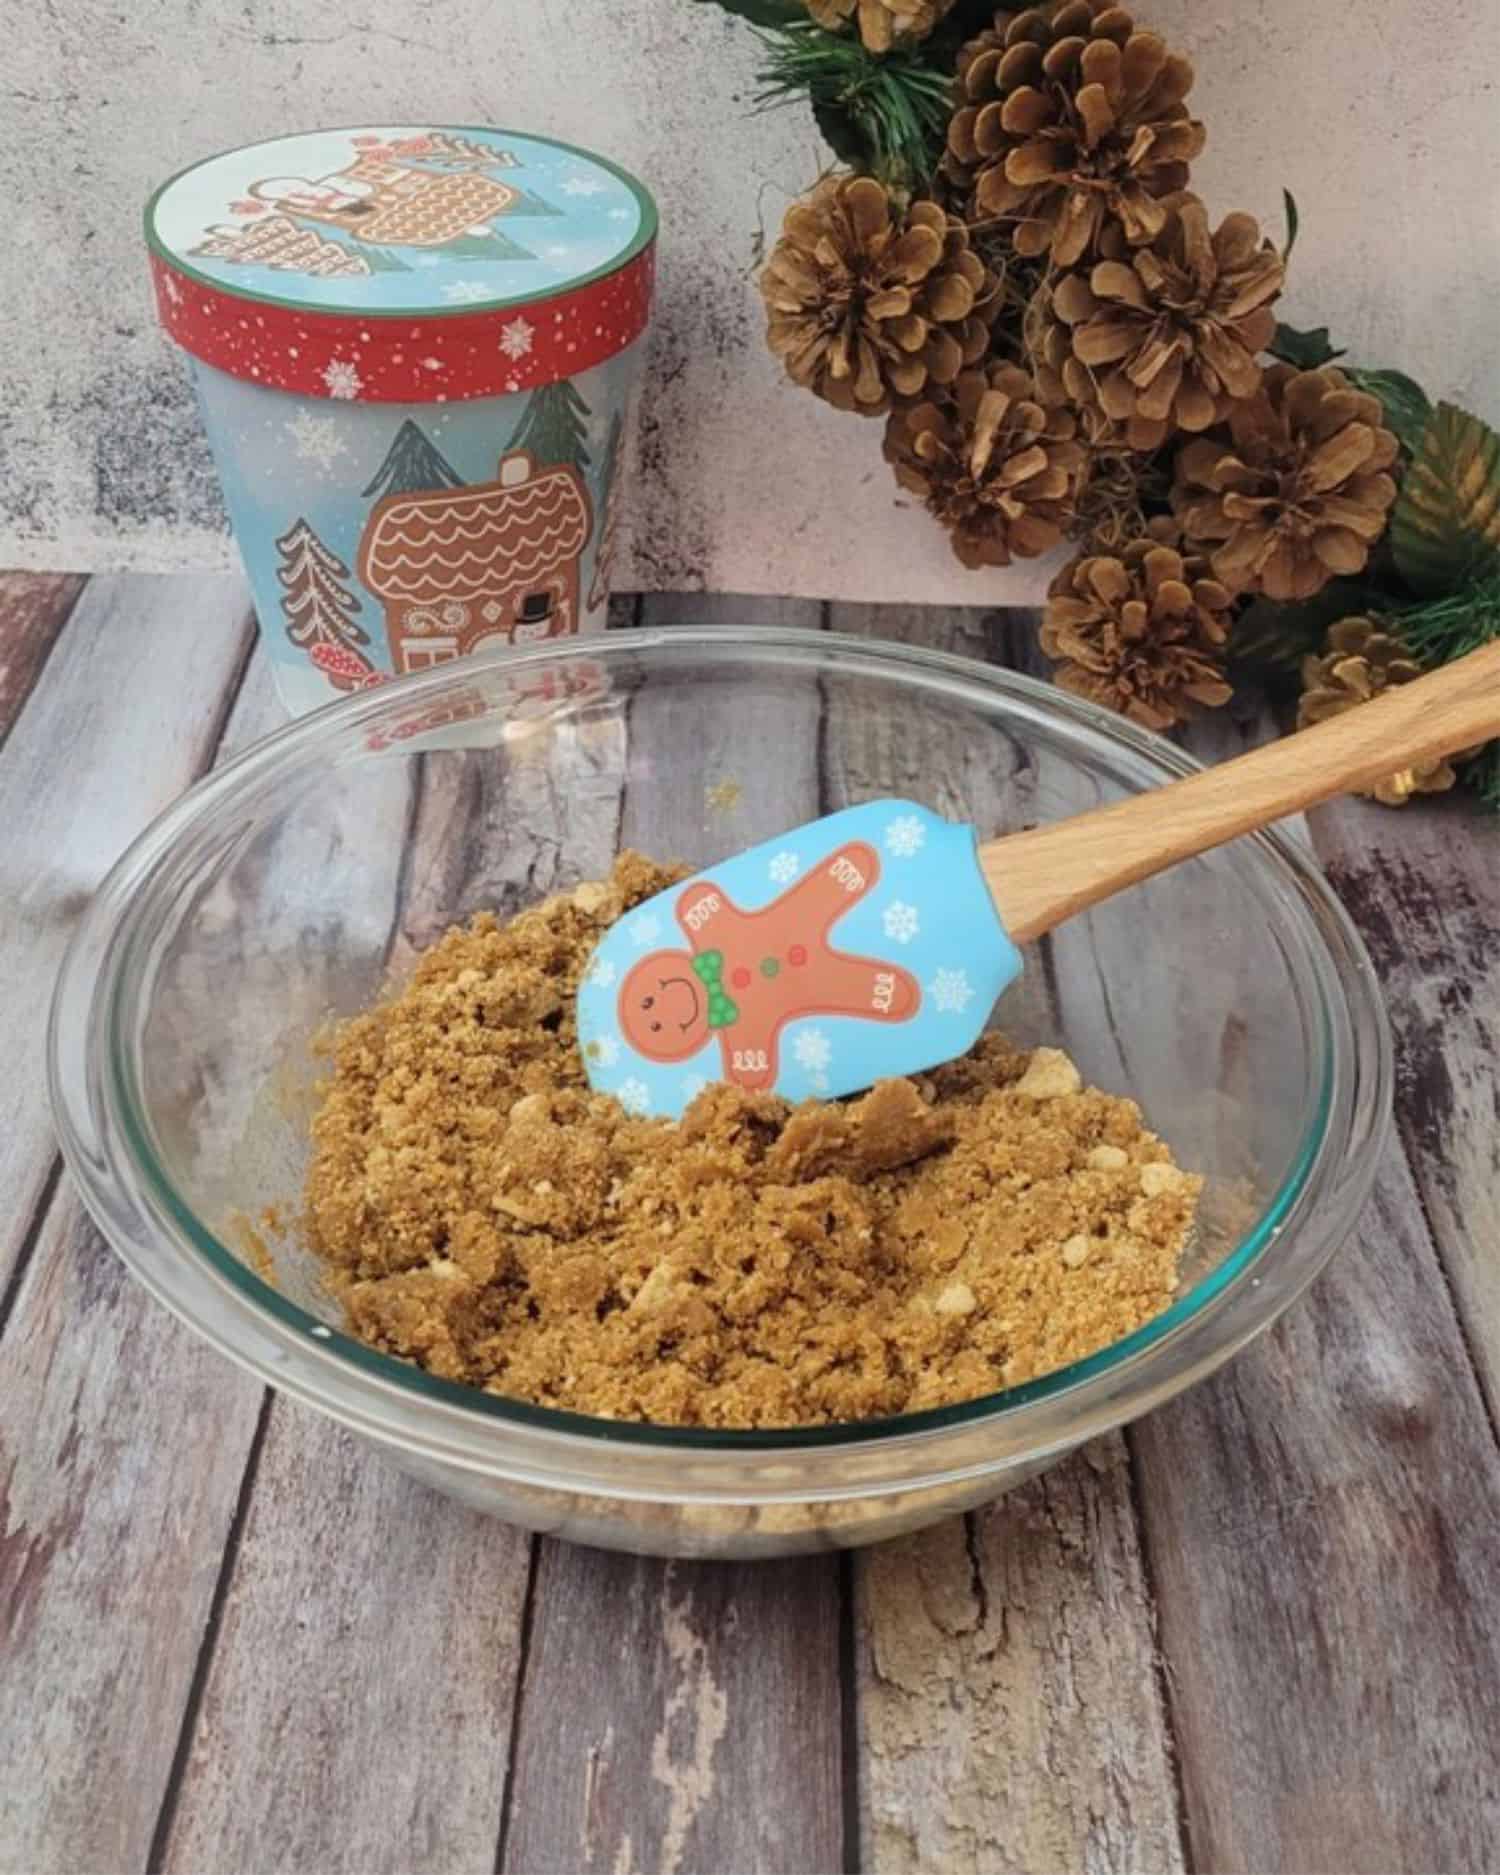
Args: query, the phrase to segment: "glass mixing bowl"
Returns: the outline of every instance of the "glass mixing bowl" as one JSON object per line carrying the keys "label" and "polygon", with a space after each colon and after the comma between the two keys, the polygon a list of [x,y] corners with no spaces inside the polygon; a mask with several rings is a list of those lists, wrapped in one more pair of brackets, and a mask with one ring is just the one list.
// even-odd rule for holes
{"label": "glass mixing bowl", "polygon": [[1134,889],[1034,946],[997,1019],[1020,1042],[1061,1045],[1096,1085],[1133,1096],[1182,1162],[1207,1178],[1201,1221],[1173,1305],[1129,1339],[1044,1379],[964,1405],[877,1422],[770,1433],[702,1431],[604,1421],[515,1403],[432,1378],[347,1337],[305,1254],[255,1227],[267,1205],[296,1217],[316,1067],[309,1043],[329,1017],[365,1006],[443,926],[484,906],[504,914],[605,870],[621,846],[704,864],[859,799],[911,796],[991,836],[1135,793],[1193,768],[1173,746],[1056,690],[955,658],[835,635],[686,628],[618,636],[440,669],[334,705],[268,739],[191,791],[139,840],[103,884],[72,945],[57,988],[50,1040],[53,1097],[67,1160],[102,1231],[149,1290],[218,1348],[274,1386],[361,1432],[415,1476],[506,1520],[592,1544],[674,1555],[757,1556],[876,1541],[997,1496],[1089,1438],[1159,1404],[1210,1372],[1290,1304],[1353,1226],[1374,1178],[1390,1105],[1391,1055],[1378,986],[1356,933],[1298,842],[1278,832],[1249,838]]}

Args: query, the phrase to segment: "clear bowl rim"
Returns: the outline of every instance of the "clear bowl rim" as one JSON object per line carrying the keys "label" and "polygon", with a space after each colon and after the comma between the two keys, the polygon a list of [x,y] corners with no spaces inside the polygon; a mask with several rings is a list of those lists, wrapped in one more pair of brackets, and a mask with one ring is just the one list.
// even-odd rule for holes
{"label": "clear bowl rim", "polygon": [[[382,1421],[381,1395],[441,1417],[426,1455],[475,1470],[555,1484],[552,1465],[453,1438],[452,1414],[485,1433],[535,1435],[576,1462],[579,1451],[718,1457],[864,1452],[900,1444],[915,1450],[955,1432],[1025,1423],[1071,1398],[1073,1425],[1053,1442],[1060,1448],[1133,1416],[1219,1364],[1287,1307],[1337,1247],[1343,1230],[1313,1231],[1314,1253],[1301,1257],[1293,1284],[1267,1285],[1262,1307],[1238,1313],[1218,1345],[1198,1349],[1184,1379],[1157,1372],[1168,1351],[1238,1293],[1277,1244],[1291,1245],[1320,1172],[1331,1196],[1366,1196],[1384,1136],[1393,1079],[1390,1039],[1372,968],[1359,936],[1323,875],[1289,836],[1275,829],[1248,838],[1301,930],[1319,1002],[1322,1081],[1292,1167],[1242,1242],[1184,1296],[1130,1337],[1038,1380],[956,1405],[868,1421],[756,1431],[618,1422],[507,1399],[432,1376],[317,1320],[253,1272],[190,1209],[157,1159],[138,1103],[130,1049],[132,957],[181,846],[234,803],[245,809],[297,769],[363,746],[367,731],[433,694],[560,664],[713,658],[903,674],[991,707],[1001,698],[1015,721],[1067,726],[1171,778],[1202,766],[1167,740],[1040,681],[941,652],[843,634],[774,627],[679,627],[648,629],[465,660],[337,702],[287,725],[200,781],[157,819],[113,867],[76,932],[58,978],[49,1030],[49,1076],[63,1150],[90,1211],[125,1262],[159,1299],[238,1364],[376,1438],[421,1452],[428,1442],[409,1425],[396,1438]],[[301,1357],[314,1371],[291,1373],[285,1360],[246,1352],[141,1254],[140,1230],[166,1235],[173,1250]],[[87,1114],[82,1111],[64,1059],[69,1032],[80,1032],[81,1000],[89,1045]],[[652,1488],[618,1495],[698,1499],[704,1490]],[[1340,1039],[1364,1044],[1369,1060],[1341,1061]],[[339,1398],[341,1377],[370,1397]],[[1109,1398],[1103,1414],[1088,1411],[1091,1393]],[[902,1483],[931,1483],[936,1474],[920,1469]],[[1021,1444],[1003,1462],[1048,1448]],[[825,1494],[777,1490],[775,1498]]]}

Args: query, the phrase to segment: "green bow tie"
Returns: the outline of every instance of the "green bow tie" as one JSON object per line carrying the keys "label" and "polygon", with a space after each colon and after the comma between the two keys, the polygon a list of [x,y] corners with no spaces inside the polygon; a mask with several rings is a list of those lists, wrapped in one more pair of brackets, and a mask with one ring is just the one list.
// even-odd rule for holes
{"label": "green bow tie", "polygon": [[740,1013],[737,1006],[722,988],[724,962],[723,953],[718,950],[710,950],[694,956],[692,968],[708,990],[708,1022],[711,1029],[725,1028],[737,1021]]}

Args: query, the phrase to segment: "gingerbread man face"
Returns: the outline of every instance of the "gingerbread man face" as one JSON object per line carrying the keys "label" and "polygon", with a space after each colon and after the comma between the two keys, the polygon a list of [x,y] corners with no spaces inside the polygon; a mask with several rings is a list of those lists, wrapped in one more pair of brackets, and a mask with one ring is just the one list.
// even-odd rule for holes
{"label": "gingerbread man face", "polygon": [[618,1001],[618,1017],[622,1033],[628,1044],[648,1059],[662,1064],[687,1060],[702,1048],[710,1035],[710,989],[695,971],[693,954],[685,950],[658,950],[641,959],[624,978]]}

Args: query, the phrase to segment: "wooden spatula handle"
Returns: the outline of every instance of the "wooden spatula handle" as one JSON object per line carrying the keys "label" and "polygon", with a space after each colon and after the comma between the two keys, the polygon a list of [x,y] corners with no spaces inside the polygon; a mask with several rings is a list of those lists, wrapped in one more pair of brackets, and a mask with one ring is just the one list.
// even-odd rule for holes
{"label": "wooden spatula handle", "polygon": [[1500,734],[1500,641],[1319,725],[1197,774],[1102,809],[988,843],[980,849],[980,863],[1007,929],[1016,943],[1027,942],[1115,893],[1187,858],[1342,793],[1368,787],[1402,768],[1443,757]]}

